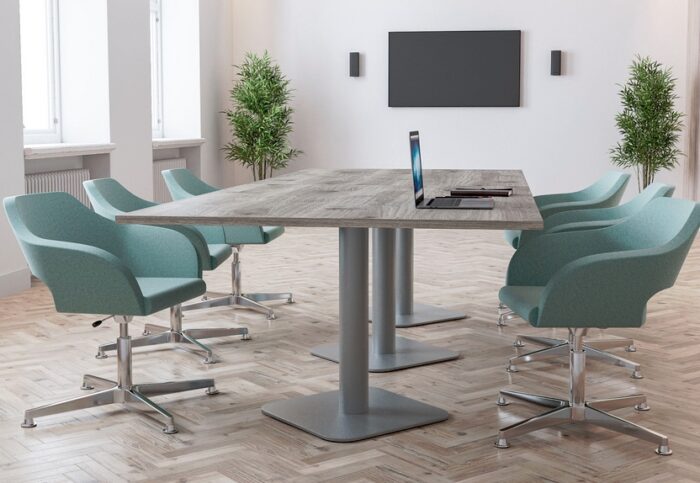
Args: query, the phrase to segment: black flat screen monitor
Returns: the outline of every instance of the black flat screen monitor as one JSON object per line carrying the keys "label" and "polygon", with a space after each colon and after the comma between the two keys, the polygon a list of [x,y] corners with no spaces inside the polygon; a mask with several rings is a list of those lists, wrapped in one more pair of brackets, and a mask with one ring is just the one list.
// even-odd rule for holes
{"label": "black flat screen monitor", "polygon": [[520,76],[521,30],[507,31],[451,31],[389,32],[389,107],[520,107]]}

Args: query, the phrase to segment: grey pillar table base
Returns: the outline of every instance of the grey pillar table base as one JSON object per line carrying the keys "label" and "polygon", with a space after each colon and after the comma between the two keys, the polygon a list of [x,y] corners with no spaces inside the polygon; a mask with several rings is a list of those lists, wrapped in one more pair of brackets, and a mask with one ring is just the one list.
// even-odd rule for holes
{"label": "grey pillar table base", "polygon": [[431,305],[425,304],[413,303],[413,313],[404,314],[396,313],[396,328],[406,328],[419,326],[467,318],[466,314],[459,312]]}
{"label": "grey pillar table base", "polygon": [[[459,354],[452,351],[435,347],[427,344],[402,337],[395,337],[395,352],[386,354],[379,354],[371,351],[369,355],[369,372],[376,373],[388,372],[457,359]],[[338,343],[320,345],[312,349],[312,355],[334,362],[338,363],[340,359],[339,354],[339,347]]]}
{"label": "grey pillar table base", "polygon": [[448,413],[444,410],[379,388],[369,387],[369,411],[359,414],[349,414],[339,411],[340,394],[339,390],[268,403],[262,407],[263,414],[307,432],[322,439],[334,442],[353,442],[443,421],[448,418]]}
{"label": "grey pillar table base", "polygon": [[426,304],[414,303],[413,296],[414,273],[413,266],[414,248],[413,229],[396,229],[396,282],[395,286],[396,294],[396,319],[395,326],[399,328],[406,328],[468,318],[465,314],[460,312]]}

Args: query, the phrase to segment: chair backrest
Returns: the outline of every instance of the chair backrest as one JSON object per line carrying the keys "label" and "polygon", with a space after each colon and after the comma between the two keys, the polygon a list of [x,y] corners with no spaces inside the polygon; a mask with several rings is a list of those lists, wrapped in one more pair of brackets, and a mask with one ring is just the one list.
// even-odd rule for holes
{"label": "chair backrest", "polygon": [[549,281],[544,291],[540,304],[537,325],[544,327],[630,327],[639,326],[644,322],[647,302],[655,294],[672,286],[675,282],[700,226],[700,204],[690,201],[663,197],[652,200],[642,210],[621,222],[607,228],[585,232],[554,234],[547,237],[561,237],[562,243],[568,238],[581,237],[576,243],[586,245],[589,254],[573,261],[562,267]]}
{"label": "chair backrest", "polygon": [[204,182],[193,174],[190,170],[183,168],[165,170],[161,172],[162,175],[173,200],[177,200],[184,199],[216,191],[219,189]]}
{"label": "chair backrest", "polygon": [[143,199],[133,194],[117,181],[111,178],[103,178],[101,179],[89,180],[82,182],[95,212],[109,219],[114,219],[117,214],[121,213],[134,211],[156,205],[156,203]]}
{"label": "chair backrest", "polygon": [[605,206],[614,206],[618,204],[630,179],[630,175],[626,173],[612,171],[603,176],[596,182],[584,189],[576,193],[574,197],[576,201],[594,199],[608,200]]}
{"label": "chair backrest", "polygon": [[[122,213],[129,212],[157,205],[157,203],[140,198],[129,191],[117,181],[111,178],[87,180],[83,184],[95,212],[102,216],[111,220],[115,220],[116,216]],[[213,270],[209,248],[203,235],[197,227],[174,225],[166,227],[186,236],[194,246],[199,258],[202,270]],[[212,231],[209,226],[202,229]]]}
{"label": "chair backrest", "polygon": [[[604,208],[596,208],[564,211],[552,215],[544,219],[544,232],[560,226],[566,224],[572,228],[576,228],[567,224],[572,224],[588,222],[601,222],[599,227],[609,226],[640,211],[652,200],[661,197],[671,197],[676,187],[660,183],[653,183],[631,200],[626,203],[616,206]],[[579,229],[587,229],[584,225]],[[593,224],[590,228],[597,228]],[[607,220],[611,220],[607,223],[603,223]]]}
{"label": "chair backrest", "polygon": [[56,192],[16,196],[3,199],[9,221],[32,272],[47,285],[53,295],[56,308],[59,312],[100,314],[146,315],[145,301],[136,277],[179,278],[201,278],[201,268],[196,251],[189,239],[174,230],[154,226],[132,225],[120,225],[92,211],[67,193]]}

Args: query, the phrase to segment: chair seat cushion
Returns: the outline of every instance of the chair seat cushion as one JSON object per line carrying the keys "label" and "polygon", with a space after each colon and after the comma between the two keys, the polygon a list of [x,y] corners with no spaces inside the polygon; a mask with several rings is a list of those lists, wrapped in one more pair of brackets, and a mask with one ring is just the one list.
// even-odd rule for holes
{"label": "chair seat cushion", "polygon": [[541,296],[545,287],[541,286],[503,286],[499,292],[499,300],[519,316],[531,323],[536,323],[538,316],[538,308]]}
{"label": "chair seat cushion", "polygon": [[220,265],[231,256],[232,250],[230,246],[226,244],[209,244],[208,247],[210,254],[210,267],[204,267],[204,270],[213,270]]}
{"label": "chair seat cushion", "polygon": [[181,303],[194,298],[205,293],[206,287],[204,281],[198,278],[165,278],[137,277],[136,280],[141,290],[145,300],[145,313],[142,315],[148,315]]}

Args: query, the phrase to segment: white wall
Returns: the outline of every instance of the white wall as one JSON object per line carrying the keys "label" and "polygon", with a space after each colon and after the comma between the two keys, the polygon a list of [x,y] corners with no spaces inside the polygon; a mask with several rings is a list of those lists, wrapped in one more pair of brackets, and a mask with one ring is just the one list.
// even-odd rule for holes
{"label": "white wall", "polygon": [[[688,0],[489,0],[355,0],[348,2],[321,0],[234,0],[233,63],[240,64],[246,51],[261,52],[267,48],[291,80],[295,90],[296,126],[292,145],[305,151],[304,157],[292,162],[293,169],[308,167],[408,167],[408,132],[413,129],[421,130],[424,168],[522,168],[536,193],[575,189],[587,184],[611,168],[608,151],[618,138],[613,119],[619,108],[617,84],[625,81],[628,67],[635,54],[649,55],[672,68],[678,80],[678,94],[685,97]],[[387,108],[387,32],[404,30],[477,30],[522,29],[522,108]],[[549,76],[550,50],[564,50],[565,76]],[[348,78],[348,52],[362,52],[362,78]],[[658,177],[681,186],[682,168]],[[248,174],[237,168],[234,176],[228,176],[227,183],[246,181]]]}
{"label": "white wall", "polygon": [[220,111],[226,106],[233,73],[232,62],[232,38],[233,37],[232,0],[199,0],[200,59],[201,119],[202,137],[206,139],[201,151],[201,175],[204,180],[217,186],[223,186],[222,173],[230,171],[231,167],[224,160],[221,149],[229,140],[228,128]]}
{"label": "white wall", "polygon": [[110,175],[125,185],[127,189],[144,198],[151,199],[153,194],[151,110],[150,75],[150,0],[108,0],[108,35],[110,122],[110,141],[116,145],[116,149],[111,153]]}
{"label": "white wall", "polygon": [[[24,193],[24,173],[22,116],[19,14],[19,0],[3,0],[0,4],[0,63],[3,67],[3,72],[0,76],[0,137],[0,198]],[[0,221],[0,297],[29,287],[30,278],[23,257],[12,233],[3,211]]]}

